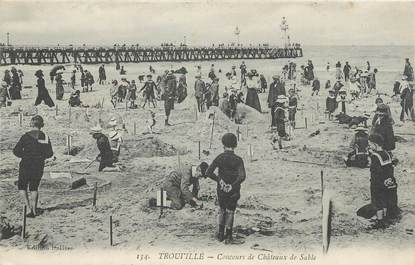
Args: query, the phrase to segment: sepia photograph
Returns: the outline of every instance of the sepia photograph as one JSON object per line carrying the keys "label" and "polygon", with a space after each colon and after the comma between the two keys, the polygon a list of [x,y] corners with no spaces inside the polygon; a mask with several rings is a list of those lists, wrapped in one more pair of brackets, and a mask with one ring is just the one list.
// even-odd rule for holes
{"label": "sepia photograph", "polygon": [[65,264],[108,265],[169,264],[310,264],[415,265],[415,113],[414,109],[415,1],[366,1],[188,0],[97,0],[89,1],[57,0],[0,0],[0,265]]}

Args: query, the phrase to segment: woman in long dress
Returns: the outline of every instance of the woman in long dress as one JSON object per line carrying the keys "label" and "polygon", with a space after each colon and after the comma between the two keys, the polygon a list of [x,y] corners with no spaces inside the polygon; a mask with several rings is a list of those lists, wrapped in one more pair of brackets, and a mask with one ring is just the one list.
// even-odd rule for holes
{"label": "woman in long dress", "polygon": [[37,72],[36,70],[35,76],[39,79],[37,80],[38,94],[35,102],[35,106],[39,105],[42,101],[46,102],[44,103],[50,107],[52,107],[55,105],[49,94],[49,93],[45,86],[45,81],[43,77],[44,76],[42,70],[38,70]]}
{"label": "woman in long dress", "polygon": [[56,99],[58,100],[62,100],[63,98],[64,93],[63,80],[61,73],[58,73],[56,77],[55,76],[56,84]]}
{"label": "woman in long dress", "polygon": [[261,107],[259,99],[257,92],[259,87],[258,84],[257,80],[254,80],[253,78],[253,74],[250,72],[247,74],[248,78],[246,81],[247,93],[245,104],[255,109],[260,112],[261,112]]}

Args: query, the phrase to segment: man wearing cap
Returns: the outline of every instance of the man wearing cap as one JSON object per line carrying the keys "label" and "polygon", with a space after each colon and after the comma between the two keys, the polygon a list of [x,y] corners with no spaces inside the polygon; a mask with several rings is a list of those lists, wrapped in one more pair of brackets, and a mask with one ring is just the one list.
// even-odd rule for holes
{"label": "man wearing cap", "polygon": [[343,71],[345,82],[349,81],[350,77],[351,66],[350,66],[348,62],[346,60],[344,67],[343,66]]}
{"label": "man wearing cap", "polygon": [[108,135],[109,137],[110,142],[111,150],[113,154],[113,159],[111,160],[115,163],[118,162],[118,158],[120,154],[121,145],[123,141],[122,133],[120,132],[116,129],[117,123],[117,122],[116,118],[111,118],[111,120],[109,122],[110,131]]}
{"label": "man wearing cap", "polygon": [[35,72],[35,76],[38,78],[37,81],[38,94],[36,99],[35,102],[35,106],[39,105],[43,101],[47,106],[52,107],[55,105],[49,94],[49,93],[45,86],[45,81],[43,77],[43,73],[42,70],[38,70]]}
{"label": "man wearing cap", "polygon": [[407,75],[402,77],[401,90],[401,103],[400,103],[402,108],[400,116],[400,120],[403,121],[405,120],[405,114],[409,117],[414,121],[415,121],[415,117],[413,103],[413,87],[409,84]]}
{"label": "man wearing cap", "polygon": [[327,98],[326,99],[326,112],[327,112],[329,116],[329,120],[331,120],[334,112],[337,108],[338,107],[336,98],[335,93],[335,91],[331,89],[330,91],[329,89],[329,94]]}
{"label": "man wearing cap", "polygon": [[154,108],[156,108],[155,101],[155,91],[157,86],[155,82],[152,79],[152,75],[150,74],[148,75],[147,76],[147,80],[144,85],[140,90],[138,93],[139,93],[144,90],[143,94],[145,100],[143,105],[142,108],[144,108],[147,102],[152,103]]}
{"label": "man wearing cap", "polygon": [[203,80],[201,80],[201,75],[197,74],[196,76],[196,80],[194,86],[195,92],[195,96],[197,103],[199,113],[200,112],[202,112],[202,108],[203,96],[205,93],[205,84]]}
{"label": "man wearing cap", "polygon": [[387,152],[384,148],[385,139],[380,134],[374,133],[369,136],[369,146],[371,163],[370,168],[370,183],[371,203],[376,209],[376,218],[375,223],[370,227],[373,229],[383,229],[387,226],[385,218],[394,217],[399,213],[399,209],[397,205],[398,200],[397,195],[397,185],[396,180],[394,177],[394,162],[389,152]]}
{"label": "man wearing cap", "polygon": [[[206,171],[206,176],[217,182],[217,193],[219,206],[218,217],[217,239],[220,241],[226,240],[225,243],[232,243],[233,239],[232,234],[235,209],[240,196],[241,183],[245,180],[246,176],[243,159],[234,153],[234,150],[237,146],[237,137],[232,133],[227,133],[222,137],[222,141],[225,151],[216,157]],[[214,173],[216,169],[218,169],[218,174]]]}
{"label": "man wearing cap", "polygon": [[10,88],[9,93],[12,100],[21,99],[21,89],[22,89],[19,76],[16,68],[12,66],[11,71],[12,74]]}
{"label": "man wearing cap", "polygon": [[93,138],[97,140],[97,146],[100,152],[96,159],[100,161],[100,163],[98,171],[102,171],[104,168],[109,167],[114,167],[113,164],[113,155],[108,138],[108,137],[103,134],[102,132],[102,128],[98,125],[92,128],[91,129],[91,134]]}
{"label": "man wearing cap", "polygon": [[102,64],[99,68],[99,84],[101,85],[105,83],[106,79],[106,74],[104,66],[104,64]]}
{"label": "man wearing cap", "polygon": [[[46,159],[53,156],[52,146],[49,138],[41,129],[44,125],[43,119],[40,115],[36,115],[31,120],[31,124],[32,130],[24,134],[19,140],[13,150],[14,155],[22,159],[19,164],[18,191],[19,190],[26,204],[27,208],[30,212],[27,216],[30,217],[34,217],[38,214],[37,210],[38,198],[38,189],[43,173]],[[28,188],[32,198],[32,204],[30,203],[28,193]]]}
{"label": "man wearing cap", "polygon": [[368,151],[368,139],[369,137],[367,133],[368,130],[362,126],[358,126],[355,130],[355,135],[353,139],[350,144],[350,147],[354,150],[349,153],[347,157],[344,158],[344,161],[347,167],[358,167],[363,168],[367,167],[368,163],[369,152]]}
{"label": "man wearing cap", "polygon": [[370,135],[375,133],[380,134],[385,142],[384,142],[382,146],[384,150],[390,152],[395,149],[395,138],[393,130],[392,121],[388,114],[388,107],[386,104],[382,103],[378,105],[378,106],[372,121],[372,127]]}
{"label": "man wearing cap", "polygon": [[177,210],[182,209],[185,205],[187,203],[194,207],[199,205],[198,197],[198,193],[200,189],[199,180],[206,177],[205,173],[209,165],[205,162],[201,162],[194,170],[193,167],[189,167],[184,170],[174,170],[164,179],[162,187],[166,191],[168,200],[171,201],[170,208]]}

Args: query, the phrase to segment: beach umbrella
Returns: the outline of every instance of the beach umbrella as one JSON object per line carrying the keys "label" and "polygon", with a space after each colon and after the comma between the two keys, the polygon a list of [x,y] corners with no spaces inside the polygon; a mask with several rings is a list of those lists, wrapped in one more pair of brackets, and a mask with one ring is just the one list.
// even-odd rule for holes
{"label": "beach umbrella", "polygon": [[55,76],[57,71],[60,70],[65,70],[65,67],[62,65],[58,65],[54,66],[50,72],[50,76]]}

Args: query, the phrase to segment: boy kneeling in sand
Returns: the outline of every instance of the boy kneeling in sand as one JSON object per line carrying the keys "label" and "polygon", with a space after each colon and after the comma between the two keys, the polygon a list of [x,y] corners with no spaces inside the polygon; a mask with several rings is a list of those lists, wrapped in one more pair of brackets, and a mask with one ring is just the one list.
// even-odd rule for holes
{"label": "boy kneeling in sand", "polygon": [[[232,233],[235,209],[236,209],[237,203],[240,197],[240,192],[241,184],[246,178],[244,163],[241,157],[237,156],[234,152],[234,150],[237,146],[237,137],[232,133],[227,133],[222,137],[222,141],[224,148],[224,152],[217,156],[209,167],[206,172],[206,176],[216,181],[217,183],[217,193],[219,205],[218,219],[217,238],[221,243],[224,239],[226,243],[232,243],[233,241]],[[218,173],[217,175],[213,172],[218,168]]]}
{"label": "boy kneeling in sand", "polygon": [[376,218],[375,223],[371,228],[373,229],[386,228],[385,217],[394,217],[399,213],[399,209],[397,205],[397,185],[396,180],[394,177],[394,163],[389,153],[383,149],[384,139],[382,135],[376,133],[369,135],[370,156],[371,160],[370,171],[370,181],[371,203],[376,209]]}

